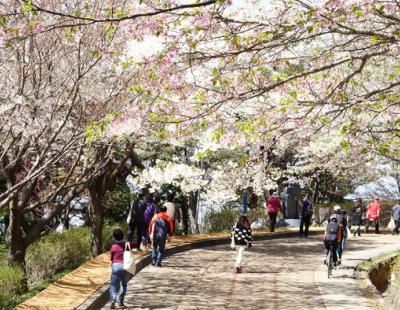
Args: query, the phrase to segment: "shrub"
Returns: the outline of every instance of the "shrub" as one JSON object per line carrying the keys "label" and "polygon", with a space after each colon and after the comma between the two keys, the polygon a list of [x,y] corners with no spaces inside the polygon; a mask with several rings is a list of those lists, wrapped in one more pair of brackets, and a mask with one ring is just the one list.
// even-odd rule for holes
{"label": "shrub", "polygon": [[206,225],[205,229],[209,232],[219,232],[223,231],[228,230],[230,231],[237,220],[241,213],[240,209],[232,209],[225,207],[220,211],[216,211],[211,209],[206,213],[204,221]]}
{"label": "shrub", "polygon": [[26,268],[28,280],[28,286],[32,287],[42,279],[54,275],[57,271],[70,265],[78,265],[90,257],[90,233],[88,228],[78,228],[65,231],[64,233],[52,233],[35,242],[27,248],[26,259]]}
{"label": "shrub", "polygon": [[21,269],[16,267],[0,266],[0,309],[11,309],[13,305],[12,304],[12,297],[20,293],[22,288],[22,281],[24,277],[24,273]]}

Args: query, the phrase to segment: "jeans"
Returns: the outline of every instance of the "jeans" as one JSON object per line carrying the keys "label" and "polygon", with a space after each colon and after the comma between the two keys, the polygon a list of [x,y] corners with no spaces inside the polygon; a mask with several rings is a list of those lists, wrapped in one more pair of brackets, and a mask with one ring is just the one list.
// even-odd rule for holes
{"label": "jeans", "polygon": [[338,247],[339,258],[341,259],[342,255],[343,252],[346,244],[347,238],[347,234],[343,234],[343,236],[341,242]]}
{"label": "jeans", "polygon": [[276,223],[277,213],[274,213],[268,212],[270,224],[270,232],[274,232],[274,230]]}
{"label": "jeans", "polygon": [[127,289],[127,273],[123,268],[123,263],[113,263],[112,266],[111,280],[110,287],[110,300],[115,301],[119,300],[120,303],[123,303],[124,299]]}
{"label": "jeans", "polygon": [[152,262],[157,264],[161,264],[161,262],[164,256],[165,245],[166,243],[166,239],[156,238],[155,237],[153,241],[152,258]]}
{"label": "jeans", "polygon": [[355,237],[358,233],[358,236],[361,236],[361,225],[357,225],[355,229],[354,230],[354,235]]}
{"label": "jeans", "polygon": [[303,233],[303,225],[304,227],[304,233],[305,237],[308,237],[308,233],[311,220],[311,216],[307,215],[309,216],[303,216],[300,221],[300,229],[299,234],[302,235]]}
{"label": "jeans", "polygon": [[131,242],[132,242],[133,236],[136,229],[137,231],[137,248],[140,248],[140,245],[142,241],[143,234],[145,233],[146,227],[145,222],[130,222],[128,226],[128,241]]}
{"label": "jeans", "polygon": [[244,245],[237,245],[236,247],[237,253],[235,267],[241,267],[241,263],[245,249],[246,249],[246,246]]}

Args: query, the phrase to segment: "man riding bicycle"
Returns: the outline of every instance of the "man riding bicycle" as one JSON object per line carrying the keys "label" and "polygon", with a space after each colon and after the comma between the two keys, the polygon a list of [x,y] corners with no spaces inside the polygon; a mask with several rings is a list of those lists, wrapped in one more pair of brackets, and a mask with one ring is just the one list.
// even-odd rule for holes
{"label": "man riding bicycle", "polygon": [[334,266],[338,266],[338,247],[342,240],[342,230],[338,222],[337,216],[338,215],[334,214],[330,217],[329,223],[327,224],[324,236],[325,253],[326,257],[325,256],[324,264],[328,263],[327,262],[327,257],[329,253],[330,250],[332,250]]}

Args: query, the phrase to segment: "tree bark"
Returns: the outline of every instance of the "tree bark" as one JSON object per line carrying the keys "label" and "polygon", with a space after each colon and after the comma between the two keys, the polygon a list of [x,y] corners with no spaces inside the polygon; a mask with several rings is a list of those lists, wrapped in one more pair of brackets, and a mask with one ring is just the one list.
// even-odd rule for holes
{"label": "tree bark", "polygon": [[103,240],[102,236],[103,224],[103,211],[104,209],[102,204],[104,195],[101,188],[96,181],[88,187],[89,191],[90,200],[89,211],[91,227],[91,245],[92,253],[93,257],[99,255],[103,252]]}
{"label": "tree bark", "polygon": [[190,233],[196,233],[199,229],[197,222],[197,204],[198,196],[197,191],[191,191],[189,195],[188,207],[190,216],[189,215],[190,223]]}
{"label": "tree bark", "polygon": [[8,245],[8,265],[21,268],[25,275],[22,281],[22,290],[26,292],[28,288],[27,284],[26,269],[25,257],[27,246],[27,244],[24,238],[25,234],[23,230],[23,214],[19,208],[17,199],[15,197],[10,204],[9,224],[7,230],[6,237],[6,241]]}

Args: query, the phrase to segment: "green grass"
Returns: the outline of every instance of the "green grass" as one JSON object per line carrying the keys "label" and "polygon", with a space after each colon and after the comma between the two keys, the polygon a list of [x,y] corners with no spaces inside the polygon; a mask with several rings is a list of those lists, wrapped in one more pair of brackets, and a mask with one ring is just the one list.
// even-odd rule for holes
{"label": "green grass", "polygon": [[[384,254],[384,255],[371,259],[366,260],[362,262],[356,266],[356,271],[359,272],[367,272],[373,268],[378,264],[383,261],[392,256],[399,256],[400,258],[400,251],[392,251],[390,252]],[[400,270],[400,260],[398,257],[395,264],[394,263],[395,270]]]}
{"label": "green grass", "polygon": [[13,296],[10,300],[9,306],[4,308],[4,310],[11,310],[17,305],[33,297],[43,290],[47,288],[49,285],[58,280],[78,267],[86,261],[82,261],[82,262],[76,264],[70,265],[67,266],[52,276],[42,280],[38,282],[38,284],[27,292],[23,294]]}

